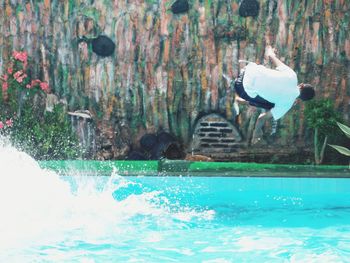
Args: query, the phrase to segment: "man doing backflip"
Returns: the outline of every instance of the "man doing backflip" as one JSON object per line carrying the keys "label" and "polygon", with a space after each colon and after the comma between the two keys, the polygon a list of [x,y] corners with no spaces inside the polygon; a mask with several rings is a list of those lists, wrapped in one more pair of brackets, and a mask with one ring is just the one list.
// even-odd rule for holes
{"label": "man doing backflip", "polygon": [[[262,65],[251,62],[243,69],[235,81],[235,90],[237,95],[242,99],[248,102],[250,105],[264,109],[264,112],[260,114],[257,121],[255,131],[260,134],[253,134],[253,144],[259,141],[262,134],[261,129],[266,119],[272,117],[276,121],[286,114],[293,105],[296,99],[300,99],[304,101],[312,99],[315,94],[314,88],[309,84],[302,83],[298,85],[296,73],[289,67],[279,60],[276,55],[274,50],[271,46],[267,46],[265,55],[270,58],[276,67],[275,69],[270,69]],[[243,63],[248,61],[239,61]]]}

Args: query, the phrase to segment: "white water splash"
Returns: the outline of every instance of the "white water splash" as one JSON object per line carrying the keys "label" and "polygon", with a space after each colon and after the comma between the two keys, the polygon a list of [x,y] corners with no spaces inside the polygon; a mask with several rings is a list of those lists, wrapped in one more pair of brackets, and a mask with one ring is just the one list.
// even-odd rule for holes
{"label": "white water splash", "polygon": [[71,197],[69,185],[60,180],[57,175],[51,172],[42,170],[36,162],[26,154],[18,151],[10,146],[6,146],[3,142],[0,146],[0,167],[1,171],[0,196],[0,206],[2,211],[0,219],[0,231],[1,235],[0,242],[0,250],[7,247],[11,247],[20,243],[25,244],[33,241],[32,237],[39,239],[43,235],[48,236],[52,230],[59,226],[61,222],[60,219],[67,211],[65,205],[71,203]]}
{"label": "white water splash", "polygon": [[[45,247],[45,253],[54,257],[58,253],[57,248],[79,246],[80,242],[91,244],[105,244],[129,242],[139,238],[139,229],[146,229],[151,225],[157,224],[163,226],[172,225],[172,220],[179,220],[185,222],[197,217],[207,218],[211,216],[210,212],[197,212],[187,209],[174,212],[168,205],[169,201],[163,196],[161,191],[155,191],[145,192],[140,185],[135,185],[140,188],[139,193],[130,193],[117,200],[114,195],[136,184],[119,176],[115,170],[109,179],[105,177],[74,176],[69,178],[74,183],[69,182],[55,173],[51,171],[41,169],[36,161],[26,154],[16,149],[0,140],[0,206],[2,211],[0,219],[0,260],[20,261],[24,259],[28,260],[28,255],[34,256]],[[136,229],[129,219],[141,216],[141,223]],[[153,238],[148,235],[145,240]]]}

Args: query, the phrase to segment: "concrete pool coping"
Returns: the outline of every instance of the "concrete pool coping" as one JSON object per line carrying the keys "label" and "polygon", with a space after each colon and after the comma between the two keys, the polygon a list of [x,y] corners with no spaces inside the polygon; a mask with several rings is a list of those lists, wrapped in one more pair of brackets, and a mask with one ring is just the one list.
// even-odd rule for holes
{"label": "concrete pool coping", "polygon": [[64,160],[60,161],[40,161],[39,164],[41,168],[55,171],[62,175],[74,174],[75,175],[108,176],[113,173],[124,176],[203,176],[248,177],[306,177],[329,178],[350,178],[350,170],[348,166],[330,165],[323,165],[319,166],[309,165],[279,164],[237,163],[239,162],[197,162],[181,160],[140,161],[106,161],[84,160]]}

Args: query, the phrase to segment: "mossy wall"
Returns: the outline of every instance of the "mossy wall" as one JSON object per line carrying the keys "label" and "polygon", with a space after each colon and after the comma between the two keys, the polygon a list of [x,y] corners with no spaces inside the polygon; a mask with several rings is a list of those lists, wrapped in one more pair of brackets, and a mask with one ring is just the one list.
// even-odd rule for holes
{"label": "mossy wall", "polygon": [[[144,133],[157,131],[160,127],[176,135],[185,145],[189,145],[196,120],[205,113],[218,112],[234,123],[237,121],[232,110],[233,91],[222,76],[223,73],[234,78],[240,70],[239,59],[244,59],[269,64],[263,57],[266,44],[275,46],[281,59],[296,70],[300,82],[309,82],[317,86],[317,96],[334,99],[336,107],[348,122],[350,98],[349,80],[350,40],[349,34],[350,0],[307,0],[303,1],[289,0],[260,0],[260,9],[258,17],[240,17],[238,13],[239,0],[190,0],[190,9],[187,13],[174,15],[169,9],[172,1],[158,0],[97,0],[0,0],[0,71],[14,50],[26,50],[33,59],[31,64],[33,72],[49,83],[53,93],[66,102],[70,111],[89,109],[96,123],[98,140],[113,147],[109,158],[120,158]],[[306,144],[306,127],[303,115],[304,105],[299,103],[280,121],[280,128],[274,145]],[[79,36],[94,37],[101,34],[109,37],[117,44],[113,56],[105,58],[97,56],[85,42],[78,43]],[[248,109],[242,106],[243,113],[237,124],[243,135],[248,141],[254,128],[255,109]]]}

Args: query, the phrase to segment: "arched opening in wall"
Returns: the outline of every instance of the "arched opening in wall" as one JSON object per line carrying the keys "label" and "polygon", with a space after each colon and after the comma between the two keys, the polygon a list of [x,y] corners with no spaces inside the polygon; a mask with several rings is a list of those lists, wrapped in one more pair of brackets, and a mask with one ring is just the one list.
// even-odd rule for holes
{"label": "arched opening in wall", "polygon": [[191,150],[193,154],[198,154],[209,155],[214,154],[216,155],[221,153],[224,154],[237,152],[238,149],[241,145],[242,138],[236,127],[226,119],[217,114],[213,113],[202,117],[197,121],[192,137]]}

